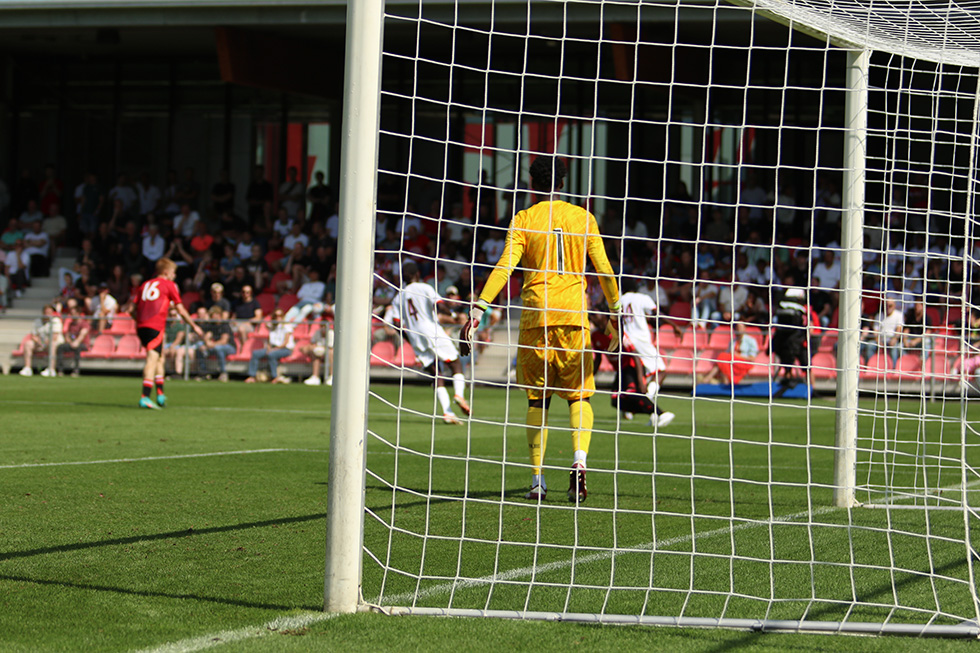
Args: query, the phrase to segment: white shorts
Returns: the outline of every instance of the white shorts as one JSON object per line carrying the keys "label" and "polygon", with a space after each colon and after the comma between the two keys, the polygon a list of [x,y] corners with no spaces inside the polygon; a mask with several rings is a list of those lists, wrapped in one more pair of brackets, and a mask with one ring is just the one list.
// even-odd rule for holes
{"label": "white shorts", "polygon": [[660,354],[656,346],[651,343],[640,341],[641,342],[630,341],[635,348],[637,354],[641,360],[648,376],[655,374],[666,369],[666,362]]}
{"label": "white shorts", "polygon": [[409,340],[415,352],[416,358],[425,369],[430,366],[437,360],[444,362],[450,362],[458,359],[459,355],[457,348],[448,335],[440,336],[433,339],[424,337],[417,334],[411,334]]}

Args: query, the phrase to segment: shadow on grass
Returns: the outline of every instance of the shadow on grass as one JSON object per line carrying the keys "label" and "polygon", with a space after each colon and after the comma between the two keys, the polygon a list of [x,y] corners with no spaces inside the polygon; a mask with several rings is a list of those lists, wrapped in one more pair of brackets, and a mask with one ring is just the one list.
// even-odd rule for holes
{"label": "shadow on grass", "polygon": [[137,535],[121,538],[116,538],[87,542],[81,542],[10,552],[0,552],[0,562],[9,560],[53,553],[59,553],[76,551],[101,547],[123,545],[228,532],[273,526],[312,521],[326,518],[326,512],[309,515],[274,519],[198,529],[192,528],[155,534]]}
{"label": "shadow on grass", "polygon": [[186,593],[186,594],[147,590],[143,590],[47,579],[41,579],[24,576],[0,574],[0,581],[4,580],[48,586],[105,592],[142,597],[201,601],[239,607],[284,611],[299,609],[314,611],[322,610],[322,606],[306,606],[265,603]]}

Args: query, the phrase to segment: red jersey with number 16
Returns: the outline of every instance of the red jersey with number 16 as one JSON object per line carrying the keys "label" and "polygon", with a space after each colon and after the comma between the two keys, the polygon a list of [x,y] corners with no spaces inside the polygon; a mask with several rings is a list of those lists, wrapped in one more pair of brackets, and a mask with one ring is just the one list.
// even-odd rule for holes
{"label": "red jersey with number 16", "polygon": [[150,328],[161,332],[165,330],[170,304],[181,304],[181,299],[177,285],[172,281],[162,278],[154,278],[143,283],[136,292],[136,328]]}

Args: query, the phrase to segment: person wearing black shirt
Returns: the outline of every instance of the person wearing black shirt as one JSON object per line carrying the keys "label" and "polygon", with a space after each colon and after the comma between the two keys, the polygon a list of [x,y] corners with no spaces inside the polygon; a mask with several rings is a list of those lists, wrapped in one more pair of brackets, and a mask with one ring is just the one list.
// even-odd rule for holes
{"label": "person wearing black shirt", "polygon": [[257,233],[266,234],[271,226],[271,215],[274,198],[274,187],[265,177],[264,167],[256,166],[253,171],[253,175],[246,192],[246,199],[248,206],[248,216],[251,229]]}

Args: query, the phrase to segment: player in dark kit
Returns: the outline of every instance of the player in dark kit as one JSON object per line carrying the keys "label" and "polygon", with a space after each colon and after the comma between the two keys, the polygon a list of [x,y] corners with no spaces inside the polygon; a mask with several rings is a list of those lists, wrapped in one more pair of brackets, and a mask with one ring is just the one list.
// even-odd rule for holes
{"label": "player in dark kit", "polygon": [[[155,409],[165,406],[166,398],[164,391],[164,360],[162,356],[164,334],[169,310],[172,303],[183,320],[188,323],[199,337],[203,337],[203,330],[193,322],[190,315],[182,303],[178,288],[173,281],[176,275],[176,263],[165,257],[158,260],[156,264],[157,277],[144,282],[135,293],[135,307],[137,334],[146,352],[146,361],[143,372],[142,395],[138,406],[142,408]],[[157,394],[155,404],[149,396],[155,385]]]}

